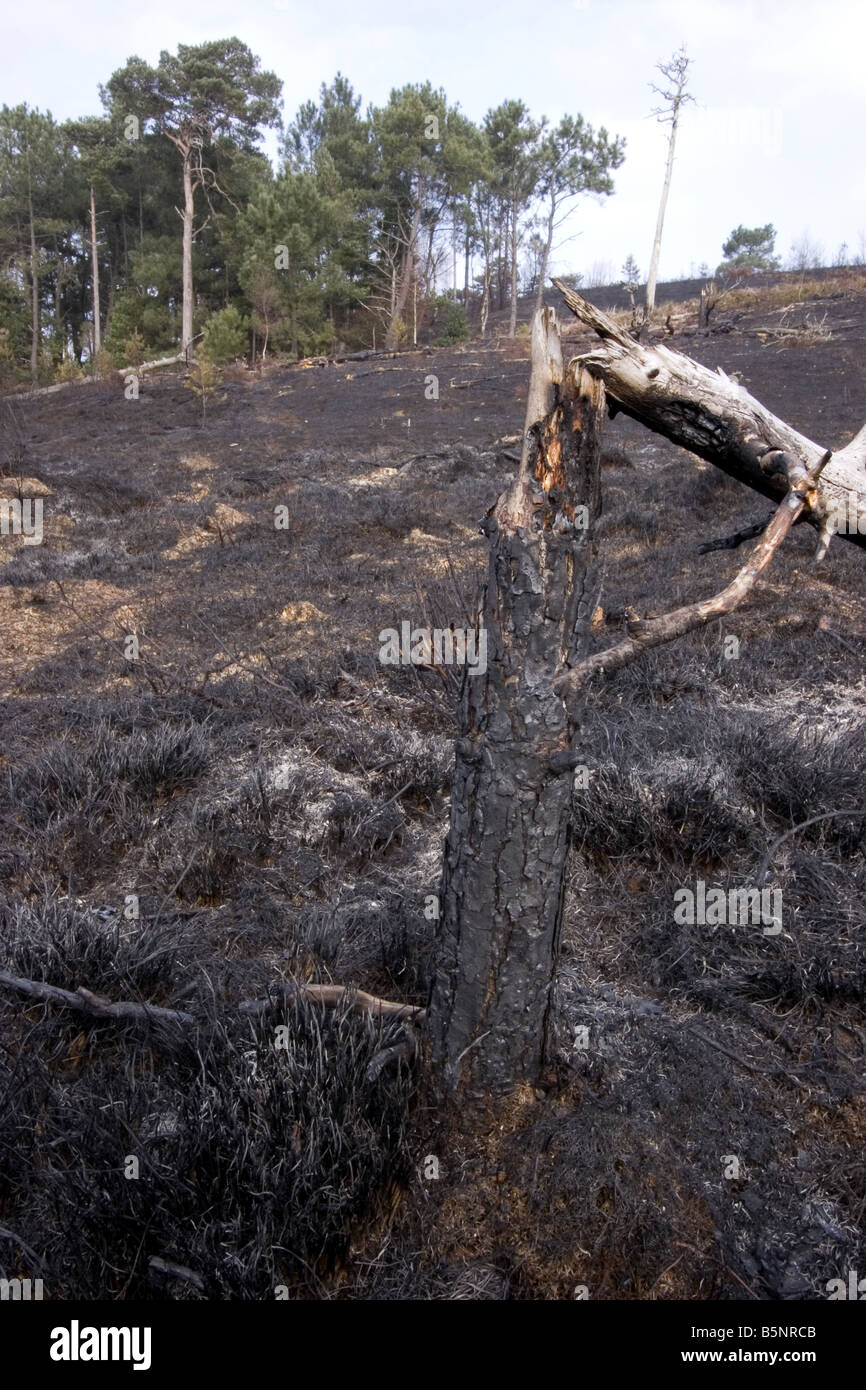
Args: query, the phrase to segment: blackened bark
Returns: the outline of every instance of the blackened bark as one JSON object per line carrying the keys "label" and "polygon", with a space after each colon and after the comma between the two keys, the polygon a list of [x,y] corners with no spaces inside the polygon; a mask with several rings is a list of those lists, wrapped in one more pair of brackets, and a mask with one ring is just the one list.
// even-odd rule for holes
{"label": "blackened bark", "polygon": [[575,748],[576,719],[552,688],[556,670],[586,653],[596,592],[592,527],[600,508],[600,441],[604,411],[604,387],[581,369],[563,368],[556,315],[547,308],[533,319],[531,383],[522,461],[517,479],[489,513],[490,559],[483,614],[487,637],[487,671],[466,677],[462,691],[454,784],[441,890],[439,951],[429,1013],[434,1065],[447,1090],[476,1095],[538,1079],[544,1059],[550,993],[558,947],[574,765],[582,761]]}

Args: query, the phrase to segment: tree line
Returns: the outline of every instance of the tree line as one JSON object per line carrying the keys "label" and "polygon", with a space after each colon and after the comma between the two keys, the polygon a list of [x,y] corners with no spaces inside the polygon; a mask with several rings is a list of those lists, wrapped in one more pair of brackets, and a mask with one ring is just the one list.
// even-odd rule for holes
{"label": "tree line", "polygon": [[[206,346],[214,357],[277,350],[297,356],[347,347],[394,346],[417,337],[420,322],[431,320],[445,342],[466,336],[466,309],[472,302],[483,332],[494,309],[509,311],[509,332],[515,333],[519,289],[541,291],[562,221],[582,194],[611,195],[625,142],[574,114],[555,123],[534,116],[521,100],[507,99],[476,124],[430,82],[393,88],[386,103],[366,106],[340,72],[283,127],[281,81],[237,38],[163,51],[155,67],[133,56],[100,87],[102,114],[62,122],[25,104],[0,110],[0,369],[7,378],[46,381],[178,351],[187,356]],[[266,130],[280,130],[280,163],[276,171],[261,148]]]}

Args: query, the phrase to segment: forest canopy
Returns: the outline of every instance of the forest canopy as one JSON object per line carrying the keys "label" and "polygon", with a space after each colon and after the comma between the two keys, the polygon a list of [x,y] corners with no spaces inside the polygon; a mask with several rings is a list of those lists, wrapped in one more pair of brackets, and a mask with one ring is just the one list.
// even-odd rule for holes
{"label": "forest canopy", "polygon": [[[102,113],[61,122],[25,104],[0,109],[0,373],[6,379],[47,383],[171,353],[197,353],[215,316],[209,342],[261,358],[274,351],[295,358],[320,352],[417,341],[420,325],[450,343],[467,334],[470,307],[484,332],[492,309],[510,310],[510,332],[515,332],[517,292],[535,292],[546,276],[562,216],[583,193],[603,198],[613,192],[612,172],[624,161],[624,141],[574,115],[555,124],[508,99],[476,124],[431,83],[394,86],[385,105],[367,107],[341,72],[283,126],[282,82],[237,37],[161,53],[155,67],[134,55],[101,86]],[[280,132],[276,168],[262,148],[267,130]]]}

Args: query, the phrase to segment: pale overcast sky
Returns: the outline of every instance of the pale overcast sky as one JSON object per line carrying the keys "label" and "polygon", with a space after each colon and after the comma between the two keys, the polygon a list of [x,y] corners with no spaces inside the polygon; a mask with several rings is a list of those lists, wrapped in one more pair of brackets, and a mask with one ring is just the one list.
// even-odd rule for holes
{"label": "pale overcast sky", "polygon": [[366,102],[382,103],[391,87],[428,79],[475,120],[505,98],[520,97],[537,116],[575,113],[628,138],[626,161],[616,175],[616,195],[601,202],[582,201],[568,230],[581,233],[555,255],[555,271],[586,270],[596,261],[612,262],[617,272],[630,252],[646,275],[664,167],[666,131],[651,118],[653,67],[684,42],[693,61],[691,85],[697,104],[684,112],[662,249],[662,279],[720,260],[722,241],[734,226],[775,223],[781,255],[805,232],[824,247],[829,264],[843,241],[853,253],[866,251],[866,190],[863,175],[864,115],[863,76],[866,0],[496,0],[409,0],[403,5],[375,0],[335,0],[318,4],[296,0],[195,0],[89,1],[41,0],[34,5],[0,0],[4,45],[0,102],[50,109],[57,120],[99,111],[98,84],[134,53],[153,63],[161,50],[237,34],[282,79],[285,117],[341,69]]}

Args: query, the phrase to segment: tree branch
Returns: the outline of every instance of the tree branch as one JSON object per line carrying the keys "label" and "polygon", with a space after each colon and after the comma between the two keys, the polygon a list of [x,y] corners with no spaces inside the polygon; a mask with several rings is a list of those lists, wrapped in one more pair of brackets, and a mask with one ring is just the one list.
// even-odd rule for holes
{"label": "tree branch", "polygon": [[[655,432],[688,449],[765,496],[779,502],[804,470],[816,469],[827,451],[780,420],[721,370],[713,372],[692,359],[665,346],[650,346],[639,344],[606,315],[557,279],[553,281],[576,316],[599,335],[604,346],[579,357],[581,364],[602,380],[613,405]],[[820,556],[834,533],[858,545],[866,546],[866,425],[849,444],[834,453],[824,469],[820,488],[805,498],[804,518],[821,531]]]}
{"label": "tree branch", "polygon": [[158,1022],[173,1022],[189,1025],[196,1023],[193,1015],[182,1011],[169,1010],[148,1004],[125,1001],[112,1001],[104,996],[95,994],[80,986],[73,992],[39,981],[31,981],[0,970],[0,984],[29,996],[50,1002],[61,1003],[78,1011],[98,1017],[119,1019],[132,1018]]}
{"label": "tree branch", "polygon": [[339,1005],[346,996],[351,996],[351,1006],[359,1012],[418,1023],[424,1022],[426,1012],[423,1008],[382,999],[350,986],[336,985],[310,984],[298,981],[279,981],[272,986],[267,998],[240,1002],[238,1007],[242,1012],[253,1015],[263,1014],[273,1005],[275,996],[289,999],[300,997],[331,1007]]}
{"label": "tree branch", "polygon": [[[160,1022],[174,1022],[189,1026],[197,1024],[196,1017],[186,1012],[166,1009],[149,1004],[126,1001],[112,1001],[81,986],[73,992],[41,981],[33,981],[0,971],[0,985],[41,1000],[62,1004],[84,1013],[99,1017],[119,1019],[134,1018]],[[424,1021],[427,1012],[421,1007],[389,1001],[345,985],[310,984],[296,981],[281,981],[273,985],[267,999],[243,1001],[238,1005],[239,1011],[253,1015],[263,1014],[272,1005],[276,996],[286,999],[301,997],[328,1007],[337,1006],[346,996],[350,997],[352,1007],[359,1012],[419,1024]]]}
{"label": "tree branch", "polygon": [[766,528],[763,536],[745,564],[726,588],[712,598],[680,608],[655,619],[632,618],[627,624],[629,636],[620,643],[587,658],[554,680],[554,689],[564,700],[572,699],[579,694],[588,679],[597,672],[609,673],[630,664],[649,648],[666,643],[734,610],[752,590],[759,576],[767,567],[787,534],[806,506],[806,497],[815,489],[821,469],[831,458],[829,450],[816,469],[803,475],[787,495]]}

